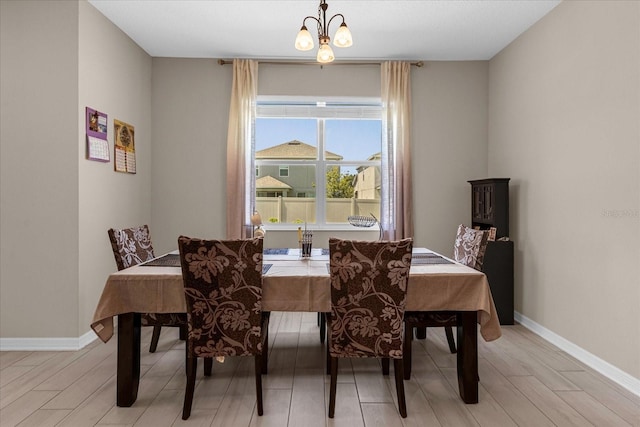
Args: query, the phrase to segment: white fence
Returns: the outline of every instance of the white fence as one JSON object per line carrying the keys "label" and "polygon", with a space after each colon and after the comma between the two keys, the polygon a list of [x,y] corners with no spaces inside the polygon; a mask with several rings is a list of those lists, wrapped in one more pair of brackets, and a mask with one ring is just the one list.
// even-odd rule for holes
{"label": "white fence", "polygon": [[[260,214],[264,223],[316,223],[316,198],[272,197],[256,197],[256,209]],[[380,206],[380,200],[373,199],[337,198],[328,198],[326,201],[326,223],[347,223],[347,217],[353,215],[361,215],[368,216],[372,213],[379,218]]]}

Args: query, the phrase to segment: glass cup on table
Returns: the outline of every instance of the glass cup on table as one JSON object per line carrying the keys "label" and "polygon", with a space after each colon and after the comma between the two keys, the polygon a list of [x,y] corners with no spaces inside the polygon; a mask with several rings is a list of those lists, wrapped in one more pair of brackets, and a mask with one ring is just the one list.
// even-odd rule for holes
{"label": "glass cup on table", "polygon": [[300,254],[302,258],[310,258],[312,250],[312,232],[305,230],[302,234],[301,238],[299,240]]}

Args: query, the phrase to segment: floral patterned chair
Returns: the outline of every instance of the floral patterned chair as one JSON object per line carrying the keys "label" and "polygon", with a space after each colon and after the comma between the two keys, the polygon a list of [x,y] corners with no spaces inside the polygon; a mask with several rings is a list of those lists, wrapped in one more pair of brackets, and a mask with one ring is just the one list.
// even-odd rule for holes
{"label": "floral patterned chair", "polygon": [[355,241],[332,238],[329,240],[330,260],[331,302],[331,313],[327,316],[328,328],[328,352],[331,376],[330,391],[329,417],[333,418],[335,410],[336,388],[339,358],[352,357],[370,357],[383,358],[383,372],[388,370],[388,361],[393,358],[399,411],[403,418],[407,416],[403,379],[403,320],[406,302],[406,294],[411,262],[413,241],[409,239],[398,241]]}
{"label": "floral patterned chair", "polygon": [[[153,247],[151,242],[149,230],[147,225],[123,229],[109,229],[108,233],[116,263],[118,270],[122,270],[127,268],[155,258]],[[156,351],[161,331],[162,326],[180,327],[180,335],[181,339],[185,339],[186,335],[186,315],[182,313],[143,313],[141,316],[141,322],[142,326],[153,326],[153,332],[149,350],[152,354]]]}
{"label": "floral patterned chair", "polygon": [[[457,315],[451,312],[443,311],[440,312],[407,312],[405,316],[405,327],[404,350],[405,357],[404,368],[404,379],[409,380],[411,373],[411,344],[413,337],[413,328],[444,327],[450,351],[455,354],[457,351],[452,328],[457,325]],[[461,224],[458,228],[454,246],[454,260],[482,272],[483,260],[487,245],[488,231],[477,230],[467,227]]]}
{"label": "floral patterned chair", "polygon": [[202,240],[180,236],[178,242],[187,308],[188,328],[186,355],[186,366],[187,380],[182,419],[186,420],[190,416],[194,391],[198,358],[205,358],[204,372],[206,376],[211,375],[213,358],[223,358],[227,356],[254,356],[257,405],[257,415],[263,415],[262,382],[261,374],[267,372],[268,336],[269,313],[262,311],[262,280],[263,238],[239,240]]}

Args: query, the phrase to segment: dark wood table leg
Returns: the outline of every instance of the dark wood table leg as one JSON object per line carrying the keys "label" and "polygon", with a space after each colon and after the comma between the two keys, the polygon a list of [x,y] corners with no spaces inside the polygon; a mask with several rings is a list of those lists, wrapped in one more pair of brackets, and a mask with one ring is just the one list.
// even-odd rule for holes
{"label": "dark wood table leg", "polygon": [[458,341],[457,364],[457,372],[459,389],[459,393],[462,399],[466,403],[478,403],[478,358],[477,335],[477,312],[473,311],[466,311],[457,313],[458,318],[457,335]]}
{"label": "dark wood table leg", "polygon": [[136,401],[140,375],[140,350],[141,328],[141,317],[139,313],[127,313],[118,315],[118,326],[117,377],[117,406],[122,407],[130,407]]}
{"label": "dark wood table leg", "polygon": [[415,335],[416,339],[426,339],[426,327],[416,327],[415,330]]}

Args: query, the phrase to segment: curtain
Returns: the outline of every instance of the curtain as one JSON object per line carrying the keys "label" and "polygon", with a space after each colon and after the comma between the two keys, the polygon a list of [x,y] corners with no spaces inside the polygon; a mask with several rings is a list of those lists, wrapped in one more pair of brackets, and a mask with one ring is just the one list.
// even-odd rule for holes
{"label": "curtain", "polygon": [[258,62],[253,60],[233,59],[233,79],[229,115],[229,120],[227,142],[227,211],[226,230],[228,239],[236,239],[249,237],[251,228],[249,219],[252,212],[253,189],[254,183],[250,174],[255,168],[253,164],[253,156],[247,154],[252,150],[253,138],[253,124],[255,120],[255,113],[257,93]]}
{"label": "curtain", "polygon": [[396,240],[413,236],[412,195],[410,139],[411,127],[410,119],[411,115],[411,100],[410,63],[389,61],[381,64],[381,92],[383,107],[383,132],[387,140],[383,141],[382,170],[382,177],[381,225],[383,229],[383,239]]}

